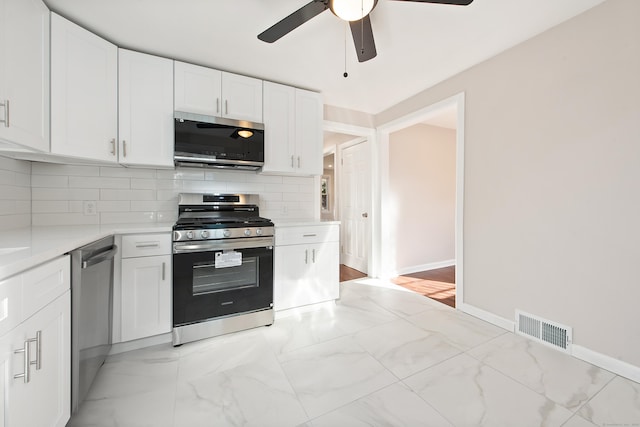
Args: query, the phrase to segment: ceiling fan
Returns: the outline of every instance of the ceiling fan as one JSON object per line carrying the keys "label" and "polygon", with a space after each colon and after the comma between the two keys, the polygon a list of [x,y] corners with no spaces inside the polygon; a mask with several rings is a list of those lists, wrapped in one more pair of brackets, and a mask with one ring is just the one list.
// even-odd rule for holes
{"label": "ceiling fan", "polygon": [[[370,60],[377,55],[369,13],[374,9],[379,0],[313,0],[266,30],[258,35],[258,39],[270,43],[274,42],[309,20],[328,9],[339,18],[349,22],[350,27],[357,53],[358,61],[363,62]],[[407,1],[427,3],[432,3],[467,6],[474,0],[395,0],[399,1]]]}

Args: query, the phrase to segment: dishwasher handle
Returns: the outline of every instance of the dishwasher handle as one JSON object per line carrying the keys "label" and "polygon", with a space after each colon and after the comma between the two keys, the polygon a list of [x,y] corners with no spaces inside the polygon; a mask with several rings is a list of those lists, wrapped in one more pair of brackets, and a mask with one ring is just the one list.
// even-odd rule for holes
{"label": "dishwasher handle", "polygon": [[118,249],[117,245],[112,245],[105,250],[97,253],[87,258],[82,260],[81,264],[81,268],[85,269],[94,265],[113,259]]}

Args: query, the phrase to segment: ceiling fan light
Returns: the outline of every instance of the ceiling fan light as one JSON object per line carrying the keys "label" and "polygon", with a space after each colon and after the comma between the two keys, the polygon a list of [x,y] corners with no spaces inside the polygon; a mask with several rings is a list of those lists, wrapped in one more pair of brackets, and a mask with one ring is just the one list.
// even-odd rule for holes
{"label": "ceiling fan light", "polygon": [[375,0],[330,0],[330,8],[333,13],[340,18],[346,21],[357,21],[368,15],[375,5]]}

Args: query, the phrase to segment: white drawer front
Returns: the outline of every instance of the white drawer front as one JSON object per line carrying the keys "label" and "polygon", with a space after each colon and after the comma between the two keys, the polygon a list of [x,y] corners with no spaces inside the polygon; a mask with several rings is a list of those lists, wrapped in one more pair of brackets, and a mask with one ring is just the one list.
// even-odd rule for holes
{"label": "white drawer front", "polygon": [[122,258],[142,257],[147,256],[166,255],[171,254],[171,233],[158,233],[156,234],[148,234],[126,235],[122,236]]}
{"label": "white drawer front", "polygon": [[25,319],[29,317],[37,311],[51,302],[66,291],[70,289],[70,257],[66,255],[29,270],[23,273],[23,298],[22,296],[23,318]]}
{"label": "white drawer front", "polygon": [[277,246],[288,245],[314,243],[320,243],[334,241],[339,241],[339,227],[336,223],[332,225],[302,226],[290,227],[276,227],[276,231],[275,242]]}
{"label": "white drawer front", "polygon": [[20,323],[22,319],[22,275],[18,275],[0,282],[0,337],[12,329]]}

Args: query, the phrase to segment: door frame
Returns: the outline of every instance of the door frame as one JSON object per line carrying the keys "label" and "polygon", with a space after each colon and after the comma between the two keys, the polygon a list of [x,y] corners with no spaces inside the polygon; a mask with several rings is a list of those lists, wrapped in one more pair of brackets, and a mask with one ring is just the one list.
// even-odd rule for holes
{"label": "door frame", "polygon": [[[376,141],[376,129],[325,120],[323,130],[331,132],[341,133],[354,136],[354,138],[336,146],[332,149],[325,150],[325,154],[335,150],[335,178],[334,187],[336,191],[335,195],[336,211],[339,221],[341,213],[340,186],[342,185],[341,174],[342,150],[350,146],[360,143],[364,143],[369,155],[369,175],[371,184],[369,190],[369,206],[368,210],[370,219],[367,229],[368,236],[366,249],[368,277],[377,277],[379,274],[379,262],[375,250],[380,221],[379,200],[379,178],[374,174],[378,161],[378,153]],[[342,249],[340,253],[342,256]]]}
{"label": "door frame", "polygon": [[[441,110],[455,106],[457,111],[456,126],[456,176],[455,241],[456,289],[456,307],[461,308],[464,302],[464,264],[463,255],[464,195],[464,130],[465,93],[461,92],[455,95],[381,125],[377,129],[377,139],[379,150],[377,157],[379,161],[379,200],[388,200],[390,195],[389,184],[389,144],[390,134],[422,122],[438,115]],[[379,259],[383,261],[380,266],[380,277],[384,279],[390,279],[392,267],[387,260],[391,260],[391,239],[390,206],[380,205],[380,233],[378,237]]]}

